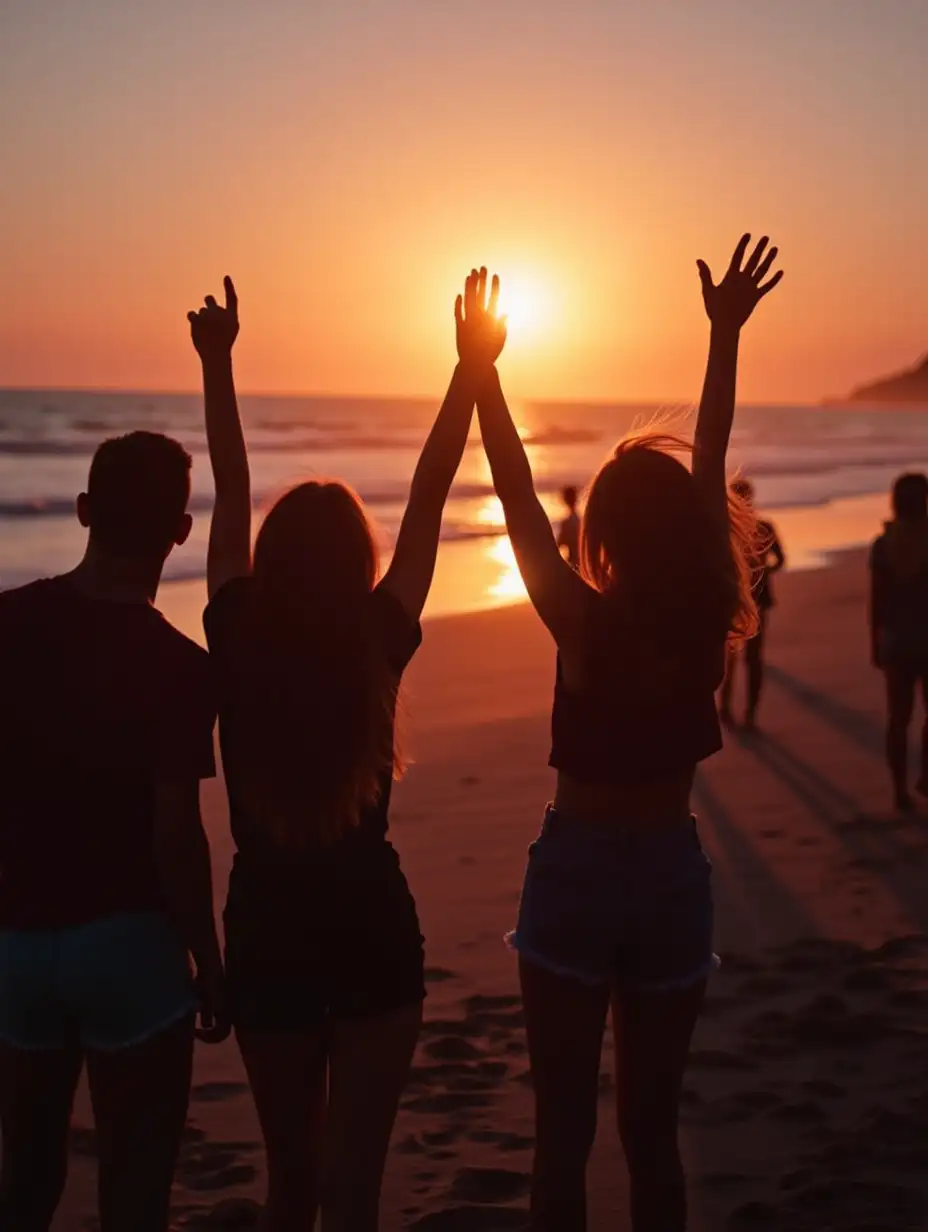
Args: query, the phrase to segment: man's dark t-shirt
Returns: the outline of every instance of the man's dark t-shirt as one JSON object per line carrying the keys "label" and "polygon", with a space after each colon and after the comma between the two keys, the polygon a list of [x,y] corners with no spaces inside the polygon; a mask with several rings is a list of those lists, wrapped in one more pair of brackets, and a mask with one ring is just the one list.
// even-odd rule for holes
{"label": "man's dark t-shirt", "polygon": [[[253,581],[249,576],[228,581],[214,596],[204,612],[204,625],[216,675],[219,694],[219,729],[224,771],[229,798],[232,834],[239,852],[256,852],[266,848],[266,839],[259,822],[244,805],[240,775],[248,756],[247,743],[243,734],[238,701],[224,685],[232,676],[235,637],[250,600]],[[372,591],[373,623],[381,638],[387,660],[398,681],[421,642],[421,625],[409,616],[395,597],[381,586]],[[382,842],[387,833],[392,780],[388,772],[381,777],[379,797],[375,803],[363,811],[357,830],[349,832],[347,840],[373,840]]]}
{"label": "man's dark t-shirt", "polygon": [[87,597],[66,577],[57,577],[0,594],[0,928],[45,930],[77,925],[114,914],[161,908],[162,903],[155,866],[153,835],[156,783],[199,780],[215,774],[212,736],[215,708],[208,655],[146,603],[118,603]]}

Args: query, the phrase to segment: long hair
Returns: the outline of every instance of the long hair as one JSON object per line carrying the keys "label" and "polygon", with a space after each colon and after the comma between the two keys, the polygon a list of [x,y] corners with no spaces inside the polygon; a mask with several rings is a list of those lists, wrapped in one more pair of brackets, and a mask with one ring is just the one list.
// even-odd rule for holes
{"label": "long hair", "polygon": [[581,566],[584,577],[596,590],[617,596],[635,626],[652,645],[671,646],[683,651],[752,637],[759,622],[752,594],[752,562],[756,549],[757,522],[749,503],[732,490],[728,493],[729,542],[722,544],[691,473],[677,455],[692,454],[692,445],[684,439],[660,428],[637,431],[620,442],[592,481],[581,527]]}
{"label": "long hair", "polygon": [[274,841],[284,845],[330,844],[356,824],[363,808],[376,801],[384,777],[402,771],[392,734],[397,685],[372,616],[371,594],[379,572],[376,541],[358,496],[341,482],[305,482],[286,492],[267,513],[255,543],[251,597],[235,649],[233,687],[244,727],[242,778],[249,806]]}

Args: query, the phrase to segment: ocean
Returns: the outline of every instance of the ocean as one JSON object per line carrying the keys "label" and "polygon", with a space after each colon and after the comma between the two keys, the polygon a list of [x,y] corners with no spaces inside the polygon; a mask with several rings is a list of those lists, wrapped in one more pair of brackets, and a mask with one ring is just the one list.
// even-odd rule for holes
{"label": "ocean", "polygon": [[[193,455],[193,535],[167,562],[165,580],[202,578],[211,504],[211,482],[199,395],[120,392],[0,390],[0,589],[71,568],[82,550],[84,534],[74,516],[74,497],[85,485],[92,451],[103,438],[142,427],[176,436]],[[776,514],[792,566],[814,566],[830,551],[862,544],[878,532],[889,485],[902,468],[928,469],[928,410],[783,406],[745,406],[737,412],[730,463],[755,481],[759,506]],[[241,409],[249,447],[256,508],[297,479],[320,475],[344,478],[359,492],[376,520],[387,552],[395,535],[414,466],[438,404],[433,400],[242,396]],[[583,487],[616,439],[632,426],[669,410],[652,406],[519,402],[512,407],[528,449],[539,493],[553,519],[560,515],[559,489],[568,482]],[[442,555],[454,560],[457,545],[475,545],[503,571],[513,572],[500,509],[475,427],[445,511]],[[467,577],[458,580],[451,608],[474,607],[519,596],[520,588],[512,580],[489,584],[481,573],[468,593]],[[676,429],[690,433],[694,419],[678,418]]]}

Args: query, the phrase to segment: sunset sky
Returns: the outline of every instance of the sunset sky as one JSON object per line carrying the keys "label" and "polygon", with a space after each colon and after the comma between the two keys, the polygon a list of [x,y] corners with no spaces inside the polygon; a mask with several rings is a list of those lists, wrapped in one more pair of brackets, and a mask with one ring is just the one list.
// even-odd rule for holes
{"label": "sunset sky", "polygon": [[184,314],[229,271],[238,282],[243,320],[237,373],[246,390],[428,395],[441,391],[453,363],[452,302],[465,272],[481,260],[500,272],[514,302],[510,349],[503,361],[512,391],[528,396],[621,400],[694,397],[698,392],[706,335],[694,262],[701,255],[719,272],[741,230],[768,231],[780,245],[788,277],[748,329],[741,392],[749,400],[813,400],[914,361],[928,349],[928,2],[921,0],[597,0],[379,0],[4,0],[0,8],[0,113],[3,117],[0,384],[191,389],[198,379]]}

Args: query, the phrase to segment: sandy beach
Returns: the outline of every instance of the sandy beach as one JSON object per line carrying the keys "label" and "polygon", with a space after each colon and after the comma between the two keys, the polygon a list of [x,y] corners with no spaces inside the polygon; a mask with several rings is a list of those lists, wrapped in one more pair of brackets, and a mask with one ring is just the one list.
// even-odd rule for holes
{"label": "sandy beach", "polygon": [[[722,959],[697,1036],[686,1083],[682,1133],[694,1229],[922,1229],[928,1206],[928,893],[928,814],[899,822],[886,811],[890,792],[882,760],[882,678],[868,667],[863,556],[852,552],[825,569],[782,576],[769,639],[769,681],[756,737],[728,735],[725,750],[700,770],[695,804],[703,842],[714,864],[718,950]],[[553,648],[531,609],[522,604],[494,611],[430,620],[406,690],[408,746],[415,762],[395,796],[391,830],[418,902],[427,948],[429,987],[425,1029],[395,1133],[384,1189],[384,1232],[519,1228],[524,1223],[532,1138],[532,1109],[514,961],[501,940],[515,914],[526,846],[539,825],[552,780],[546,767]],[[263,1187],[261,1143],[235,1044],[198,1050],[188,1133],[175,1189],[176,1228],[252,1228]],[[626,1228],[624,1171],[614,1126],[611,1048],[603,1056],[600,1127],[589,1178],[593,1232]],[[64,1232],[93,1226],[93,1139],[85,1092],[76,1111],[71,1178],[55,1229]],[[232,856],[223,789],[218,780],[204,791],[220,905]],[[165,589],[161,606],[182,623],[193,621],[195,592]]]}

